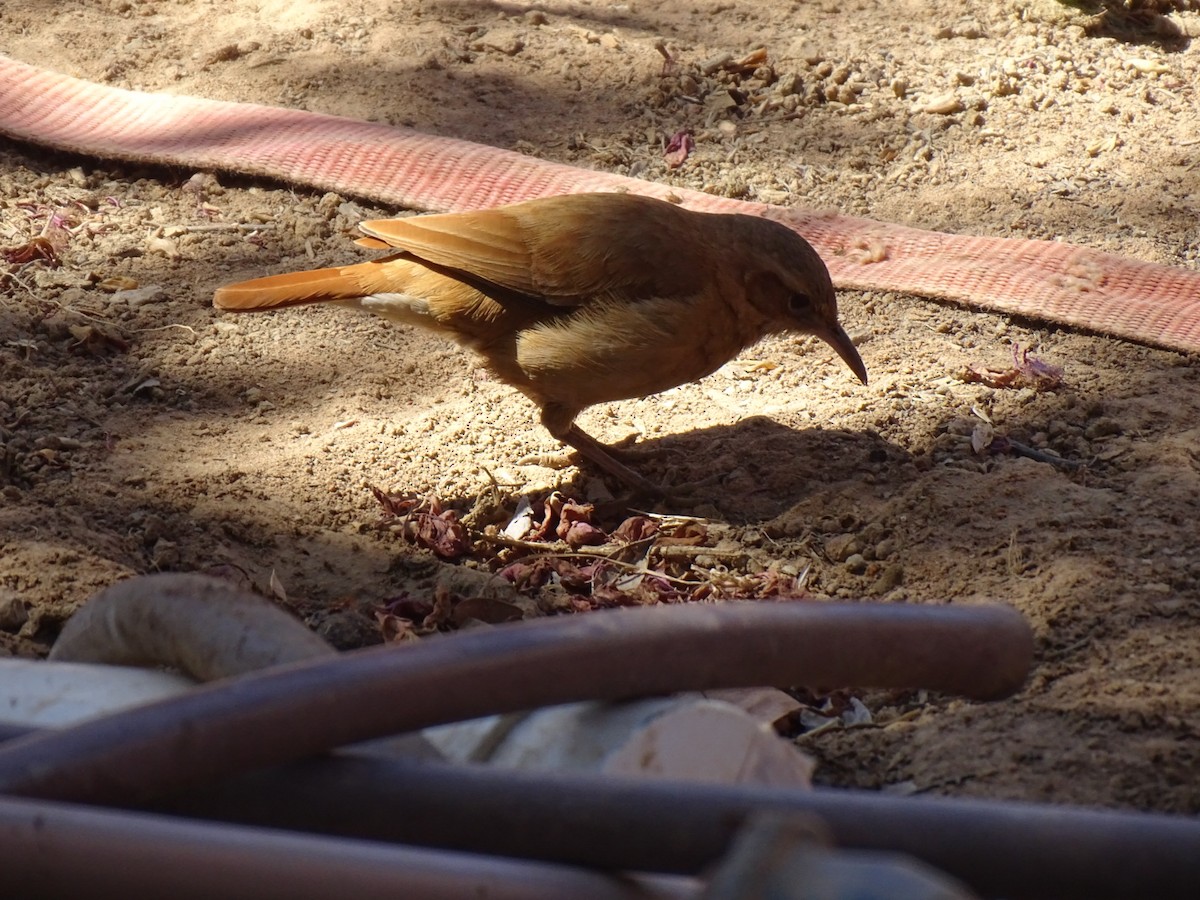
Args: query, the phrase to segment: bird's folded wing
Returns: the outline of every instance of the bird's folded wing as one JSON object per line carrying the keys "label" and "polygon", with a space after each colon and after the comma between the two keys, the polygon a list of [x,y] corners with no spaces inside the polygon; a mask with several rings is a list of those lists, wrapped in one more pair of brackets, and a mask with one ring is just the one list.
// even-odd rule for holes
{"label": "bird's folded wing", "polygon": [[366,221],[359,226],[363,232],[393,248],[403,250],[424,261],[468,274],[515,291],[535,295],[539,292],[533,280],[531,254],[518,221],[500,208],[473,212]]}
{"label": "bird's folded wing", "polygon": [[558,306],[582,305],[602,296],[631,300],[694,293],[704,278],[706,244],[696,239],[692,215],[660,201],[620,194],[586,194],[541,199],[488,210],[363,222],[359,228],[369,236],[420,259]]}

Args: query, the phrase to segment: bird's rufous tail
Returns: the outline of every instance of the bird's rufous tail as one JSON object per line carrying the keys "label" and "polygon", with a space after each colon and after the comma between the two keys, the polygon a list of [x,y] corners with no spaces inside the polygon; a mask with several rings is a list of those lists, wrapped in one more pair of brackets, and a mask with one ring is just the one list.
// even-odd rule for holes
{"label": "bird's rufous tail", "polygon": [[213,304],[216,308],[232,311],[259,311],[313,303],[352,300],[383,291],[395,291],[401,289],[397,283],[404,267],[395,265],[396,260],[392,258],[352,265],[289,273],[259,278],[221,287],[214,294]]}

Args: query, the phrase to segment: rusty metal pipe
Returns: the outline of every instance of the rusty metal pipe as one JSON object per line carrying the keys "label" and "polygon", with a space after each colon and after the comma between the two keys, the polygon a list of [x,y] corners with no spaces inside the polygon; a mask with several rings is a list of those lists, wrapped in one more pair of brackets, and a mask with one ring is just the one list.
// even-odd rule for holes
{"label": "rusty metal pipe", "polygon": [[697,897],[696,887],[672,881],[650,883],[555,865],[513,861],[480,856],[207,823],[188,822],[164,816],[90,809],[65,804],[0,797],[0,862],[5,896],[25,898],[105,898],[170,897],[174,900],[327,900],[332,897],[390,900],[400,897],[454,900],[485,896],[491,900],[558,900],[565,897],[593,900],[662,900]]}
{"label": "rusty metal pipe", "polygon": [[[1126,897],[1190,898],[1200,880],[1200,820],[1183,817],[968,799],[893,797],[866,791],[732,787],[556,772],[527,772],[371,757],[352,752],[230,779],[155,805],[161,811],[251,824],[587,866],[591,868],[689,874],[699,872],[724,855],[751,811],[777,810],[818,816],[837,845],[847,848],[904,852],[960,879],[982,896],[1051,900],[1113,900]],[[12,728],[9,738],[29,731]]]}
{"label": "rusty metal pipe", "polygon": [[35,729],[26,726],[4,722],[0,722],[0,744],[13,739],[27,735],[31,733],[35,733]]}
{"label": "rusty metal pipe", "polygon": [[735,835],[753,812],[770,811],[811,815],[821,820],[837,847],[906,853],[962,880],[982,896],[1047,900],[1108,900],[1112,898],[1192,899],[1200,882],[1200,820],[1182,817],[949,798],[894,797],[865,791],[715,785],[558,772],[529,772],[365,757],[352,752],[239,778],[172,800],[170,810],[268,825],[619,870],[698,874],[726,854]]}
{"label": "rusty metal pipe", "polygon": [[573,701],[627,698],[689,690],[768,685],[848,685],[929,688],[994,699],[1019,689],[1032,661],[1032,634],[1022,617],[1011,608],[777,602],[671,606],[605,611],[462,632],[412,645],[384,646],[283,666],[200,687],[188,694],[92,720],[58,732],[35,734],[0,745],[0,793],[99,803],[142,799],[243,771],[293,761],[351,743],[443,723]]}

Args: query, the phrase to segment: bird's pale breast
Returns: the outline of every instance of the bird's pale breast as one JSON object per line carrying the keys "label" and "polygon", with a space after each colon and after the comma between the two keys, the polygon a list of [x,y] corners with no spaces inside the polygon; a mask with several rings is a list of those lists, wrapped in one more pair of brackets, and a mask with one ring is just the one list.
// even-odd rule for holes
{"label": "bird's pale breast", "polygon": [[756,328],[747,329],[748,323],[738,321],[729,304],[715,294],[699,297],[594,302],[569,314],[523,330],[516,340],[517,365],[528,381],[526,392],[545,400],[559,402],[580,408],[597,403],[632,398],[657,393],[708,375],[762,335]]}

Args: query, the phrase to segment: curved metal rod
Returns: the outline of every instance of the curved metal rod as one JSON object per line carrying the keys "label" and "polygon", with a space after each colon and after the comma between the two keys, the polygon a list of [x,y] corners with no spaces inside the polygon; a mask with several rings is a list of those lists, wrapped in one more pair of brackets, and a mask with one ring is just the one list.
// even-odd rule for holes
{"label": "curved metal rod", "polygon": [[[528,772],[364,756],[356,751],[231,779],[154,805],[158,811],[234,822],[618,870],[697,874],[726,854],[735,835],[753,811],[774,810],[817,816],[838,847],[906,853],[962,880],[983,896],[1051,900],[1100,900],[1138,896],[1190,900],[1200,879],[1200,820],[1176,816],[953,798],[895,797],[872,792],[820,788],[809,790],[710,785],[560,772]],[[10,738],[28,730],[13,728]]]}
{"label": "curved metal rod", "polygon": [[896,797],[865,791],[718,785],[561,772],[530,772],[361,756],[354,751],[231,780],[175,799],[159,807],[176,813],[609,869],[697,874],[725,855],[736,833],[754,812],[770,810],[818,817],[838,847],[906,853],[960,879],[983,896],[1054,900],[1153,897],[1162,900],[1193,898],[1200,880],[1200,821],[1184,817],[954,798]]}
{"label": "curved metal rod", "polygon": [[50,733],[17,738],[0,746],[0,792],[57,799],[102,802],[146,798],[222,776],[308,757],[346,744],[443,723],[573,701],[611,699],[726,687],[819,684],[933,688],[990,699],[1014,692],[1023,683],[1032,659],[1032,634],[1022,617],[1012,608],[751,602],[612,610],[462,632],[412,645],[378,647],[276,668],[197,688],[194,692]]}
{"label": "curved metal rod", "polygon": [[521,862],[466,854],[179,820],[162,816],[82,808],[71,805],[0,797],[0,871],[4,872],[5,895],[24,898],[111,898],[170,897],[174,900],[325,900],[332,897],[353,897],[357,900],[394,900],[399,897],[457,900],[465,896],[500,900],[558,900],[565,897],[598,900],[680,900],[697,896],[696,887],[677,883],[652,883],[548,864]]}

